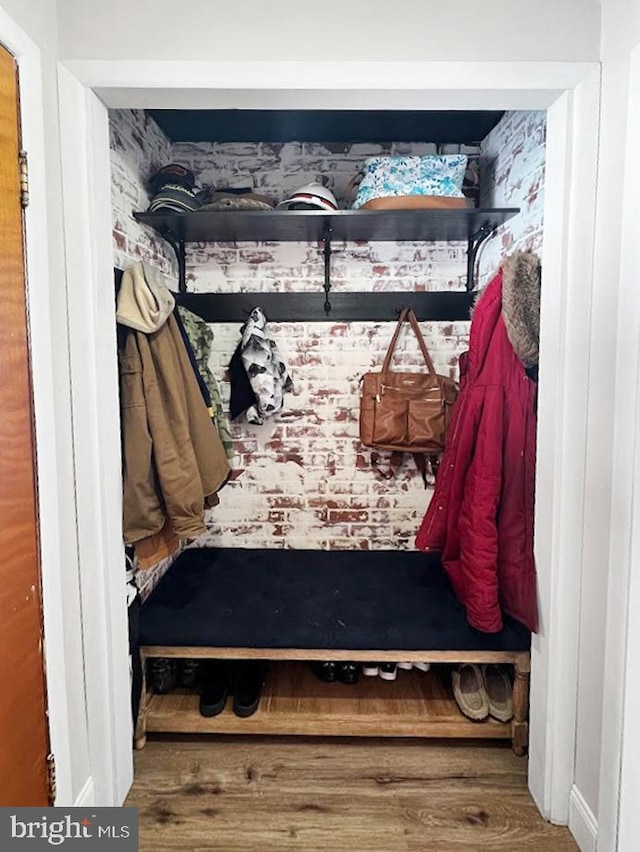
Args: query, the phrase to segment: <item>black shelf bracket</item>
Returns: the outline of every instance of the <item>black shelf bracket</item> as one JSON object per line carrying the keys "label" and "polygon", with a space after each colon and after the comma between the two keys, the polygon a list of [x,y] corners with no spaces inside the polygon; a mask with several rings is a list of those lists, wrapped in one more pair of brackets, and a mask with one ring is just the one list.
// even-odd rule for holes
{"label": "black shelf bracket", "polygon": [[176,236],[172,230],[165,228],[160,231],[163,238],[170,244],[174,251],[177,259],[178,269],[178,286],[179,292],[186,292],[186,250],[184,238]]}
{"label": "black shelf bracket", "polygon": [[330,272],[331,250],[331,243],[332,229],[328,224],[325,228],[323,238],[324,268],[324,282],[323,287],[325,294],[324,310],[328,317],[332,309],[332,305],[329,296],[331,289]]}
{"label": "black shelf bracket", "polygon": [[467,273],[466,288],[469,292],[475,290],[475,263],[480,246],[495,232],[495,226],[485,223],[474,233],[468,238],[467,261]]}

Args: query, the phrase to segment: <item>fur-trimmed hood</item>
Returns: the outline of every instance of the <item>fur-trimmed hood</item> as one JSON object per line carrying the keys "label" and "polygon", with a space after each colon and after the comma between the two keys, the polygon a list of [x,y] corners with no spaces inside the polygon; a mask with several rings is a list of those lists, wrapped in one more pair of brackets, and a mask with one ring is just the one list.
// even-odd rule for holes
{"label": "fur-trimmed hood", "polygon": [[539,353],[540,309],[540,286],[541,282],[540,261],[535,254],[527,252],[516,252],[502,263],[502,314],[510,343],[521,362],[528,368],[537,366]]}

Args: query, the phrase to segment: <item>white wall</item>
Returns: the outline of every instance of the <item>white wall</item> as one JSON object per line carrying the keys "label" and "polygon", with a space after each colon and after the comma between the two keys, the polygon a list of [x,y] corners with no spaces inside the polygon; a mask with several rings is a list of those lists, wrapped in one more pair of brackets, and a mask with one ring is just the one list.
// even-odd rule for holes
{"label": "white wall", "polygon": [[[77,552],[74,479],[70,411],[70,397],[67,334],[66,289],[63,247],[59,137],[56,82],[57,36],[56,4],[50,0],[1,0],[0,12],[4,11],[41,49],[44,135],[46,142],[45,177],[32,170],[31,195],[33,205],[45,201],[49,235],[48,251],[49,295],[51,310],[50,332],[53,338],[53,348],[49,355],[52,372],[55,421],[44,424],[49,435],[54,434],[55,460],[39,458],[40,475],[53,464],[56,468],[58,515],[52,538],[42,537],[42,563],[45,607],[49,606],[48,591],[53,581],[64,605],[64,621],[61,615],[63,652],[58,659],[51,651],[47,656],[50,693],[65,690],[61,702],[66,705],[67,718],[52,718],[52,747],[57,759],[59,804],[74,803],[89,780],[89,748],[86,723]],[[41,284],[33,262],[28,287],[37,294]],[[38,395],[38,363],[34,360],[35,391]],[[49,524],[49,517],[40,517],[43,528]],[[59,665],[67,675],[61,684]],[[38,399],[36,399],[36,424],[38,429]],[[62,573],[54,578],[49,573],[58,571]],[[29,210],[25,226],[30,227]],[[32,325],[32,335],[39,333]]]}
{"label": "white wall", "polygon": [[543,0],[515,3],[511,0],[488,0],[480,5],[474,0],[461,0],[447,8],[438,0],[409,0],[396,9],[383,0],[329,0],[315,5],[287,0],[271,0],[267,3],[245,0],[228,3],[195,0],[177,7],[174,0],[132,3],[128,0],[59,0],[61,56],[66,59],[288,59],[356,60],[367,59],[408,60],[593,60],[599,57],[599,4],[597,0]]}
{"label": "white wall", "polygon": [[3,0],[2,8],[26,33],[41,49],[45,50],[52,56],[56,54],[58,41],[57,4],[51,0]]}

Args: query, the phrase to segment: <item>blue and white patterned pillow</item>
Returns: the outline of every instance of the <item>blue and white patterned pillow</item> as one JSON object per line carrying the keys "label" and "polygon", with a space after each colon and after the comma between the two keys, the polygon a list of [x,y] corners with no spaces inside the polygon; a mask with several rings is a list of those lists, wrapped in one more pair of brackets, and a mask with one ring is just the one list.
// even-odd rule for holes
{"label": "blue and white patterned pillow", "polygon": [[451,155],[393,156],[381,156],[371,157],[366,160],[363,167],[363,177],[359,185],[353,208],[358,208],[370,200],[382,197],[392,197],[414,195],[423,195],[457,197],[463,197],[462,186],[467,164],[467,155]]}

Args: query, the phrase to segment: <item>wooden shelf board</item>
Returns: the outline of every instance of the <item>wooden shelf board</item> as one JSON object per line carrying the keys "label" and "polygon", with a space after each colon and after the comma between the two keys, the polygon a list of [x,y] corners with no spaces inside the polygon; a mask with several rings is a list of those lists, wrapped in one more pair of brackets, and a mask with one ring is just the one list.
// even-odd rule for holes
{"label": "wooden shelf board", "polygon": [[212,718],[202,717],[198,710],[199,699],[197,693],[177,690],[167,695],[153,695],[148,706],[146,722],[148,732],[254,734],[319,736],[375,736],[507,739],[511,737],[511,725],[490,720],[478,723],[469,720],[461,714],[454,701],[447,672],[432,670],[426,674],[417,670],[407,671],[399,670],[396,682],[386,682],[378,678],[361,678],[356,685],[327,684],[319,680],[305,663],[290,663],[271,666],[258,711],[246,720],[238,717],[232,712],[232,696],[221,714]]}
{"label": "wooden shelf board", "polygon": [[441,663],[514,663],[518,662],[528,670],[529,651],[492,651],[480,650],[472,651],[396,650],[313,649],[285,648],[167,646],[155,645],[142,647],[141,651],[145,657],[169,657],[193,659],[264,659],[278,661],[323,660],[348,661],[352,660],[389,662],[402,661]]}

